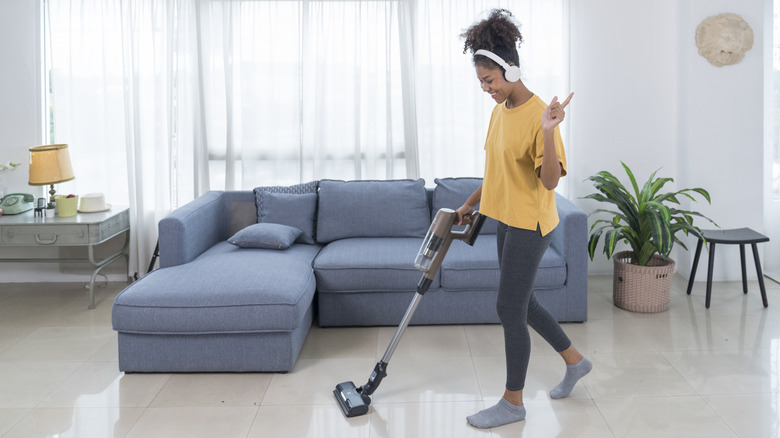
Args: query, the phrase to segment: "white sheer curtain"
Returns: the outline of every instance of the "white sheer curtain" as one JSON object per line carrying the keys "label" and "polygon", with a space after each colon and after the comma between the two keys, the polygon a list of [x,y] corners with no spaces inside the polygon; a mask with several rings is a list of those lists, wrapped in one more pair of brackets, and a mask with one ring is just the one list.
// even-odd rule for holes
{"label": "white sheer curtain", "polygon": [[196,50],[191,54],[198,59],[195,68],[199,76],[198,93],[203,103],[195,125],[205,131],[205,152],[208,163],[207,175],[212,189],[234,189],[251,188],[265,184],[290,184],[300,182],[304,178],[300,173],[301,149],[300,31],[302,3],[294,1],[267,2],[263,1],[205,1],[196,2],[195,32]]}
{"label": "white sheer curtain", "polygon": [[767,4],[767,15],[765,19],[765,29],[773,29],[767,32],[765,39],[766,46],[764,55],[767,59],[765,66],[765,75],[768,79],[765,83],[765,109],[766,113],[765,140],[765,155],[767,163],[765,169],[765,190],[764,215],[765,233],[771,240],[763,246],[764,250],[763,265],[765,275],[776,281],[780,281],[780,0],[770,0],[772,4]]}
{"label": "white sheer curtain", "polygon": [[132,220],[131,269],[144,273],[156,241],[156,223],[171,210],[210,190],[250,189],[262,185],[283,185],[324,178],[353,179],[425,178],[431,186],[435,177],[481,175],[484,161],[483,143],[492,101],[480,91],[469,57],[463,54],[459,34],[484,12],[494,7],[505,7],[516,13],[526,40],[520,51],[525,83],[545,100],[567,93],[565,0],[478,1],[392,0],[45,0],[46,62],[49,83],[50,141],[69,143],[77,177],[72,186],[75,193],[104,192],[113,205],[130,205]]}
{"label": "white sheer curtain", "polygon": [[[512,1],[478,0],[461,0],[449,2],[434,0],[419,0],[414,2],[416,66],[415,83],[417,102],[416,112],[419,147],[420,174],[430,185],[435,177],[482,176],[484,168],[484,141],[491,112],[495,102],[480,89],[470,54],[463,54],[464,41],[458,36],[475,21],[485,18],[493,8],[509,9],[520,23],[524,41],[519,50],[522,79],[529,89],[548,102],[556,95],[563,97],[569,94],[568,53],[568,20],[565,0],[516,0]],[[566,141],[565,123],[561,132]]]}
{"label": "white sheer curtain", "polygon": [[197,95],[186,87],[192,83],[190,74],[177,75],[179,71],[186,72],[190,59],[177,53],[177,45],[187,43],[183,37],[169,30],[176,18],[190,12],[185,1],[141,1],[109,2],[101,0],[53,1],[45,2],[46,60],[49,83],[50,141],[69,143],[76,178],[72,183],[72,190],[79,194],[102,191],[113,206],[129,206],[131,215],[131,272],[144,273],[157,240],[156,223],[175,207],[203,193],[207,187],[202,180],[208,174],[197,169],[199,145],[190,108],[181,108],[180,102],[190,104]]}
{"label": "white sheer curtain", "polygon": [[306,3],[302,70],[304,74],[303,93],[303,155],[307,158],[305,174],[317,178],[372,179],[406,178],[404,147],[404,134],[399,17],[400,1],[312,1]]}

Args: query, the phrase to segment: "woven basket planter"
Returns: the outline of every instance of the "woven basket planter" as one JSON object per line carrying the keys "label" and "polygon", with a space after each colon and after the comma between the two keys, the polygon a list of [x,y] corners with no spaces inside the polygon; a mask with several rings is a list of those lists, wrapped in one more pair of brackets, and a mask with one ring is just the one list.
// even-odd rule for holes
{"label": "woven basket planter", "polygon": [[613,259],[614,263],[613,296],[614,303],[617,307],[634,312],[647,313],[654,313],[666,311],[669,307],[671,285],[676,264],[671,258],[664,259],[658,255],[653,255],[646,267],[637,265],[632,251],[624,251],[614,254]]}

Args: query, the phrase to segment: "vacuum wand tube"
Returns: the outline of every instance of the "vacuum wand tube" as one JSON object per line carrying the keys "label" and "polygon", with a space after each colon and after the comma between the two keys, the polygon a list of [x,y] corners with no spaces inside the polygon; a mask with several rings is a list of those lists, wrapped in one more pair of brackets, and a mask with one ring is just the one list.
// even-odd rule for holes
{"label": "vacuum wand tube", "polygon": [[414,261],[415,267],[423,272],[422,278],[417,286],[417,291],[383,357],[376,365],[366,384],[360,387],[356,387],[353,381],[343,382],[337,385],[333,393],[345,416],[352,417],[363,415],[368,412],[368,407],[371,402],[371,397],[387,374],[387,366],[404,332],[411,320],[423,296],[430,287],[453,240],[462,240],[468,244],[473,246],[486,217],[477,212],[466,217],[468,224],[462,231],[451,231],[457,220],[457,214],[453,209],[442,208],[437,213],[431,225]]}

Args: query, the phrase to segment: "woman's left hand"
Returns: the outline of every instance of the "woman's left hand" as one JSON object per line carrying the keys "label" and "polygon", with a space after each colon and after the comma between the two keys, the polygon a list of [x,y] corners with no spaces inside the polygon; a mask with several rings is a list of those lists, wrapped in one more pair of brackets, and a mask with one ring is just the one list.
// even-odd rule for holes
{"label": "woman's left hand", "polygon": [[556,95],[542,114],[542,126],[543,130],[552,130],[559,124],[562,122],[565,116],[565,108],[570,102],[575,92],[572,92],[562,103],[558,102],[558,98]]}

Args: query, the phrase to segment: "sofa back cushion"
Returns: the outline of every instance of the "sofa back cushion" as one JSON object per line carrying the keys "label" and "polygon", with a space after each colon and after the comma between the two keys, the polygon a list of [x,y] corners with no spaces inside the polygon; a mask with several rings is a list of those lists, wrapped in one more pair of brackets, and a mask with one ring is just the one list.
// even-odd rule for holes
{"label": "sofa back cushion", "polygon": [[[433,192],[432,209],[432,219],[440,208],[449,208],[454,210],[460,207],[468,198],[482,183],[482,178],[437,178],[435,181],[436,185]],[[479,234],[497,234],[497,221],[488,217]],[[480,208],[478,204],[477,210]]]}
{"label": "sofa back cushion", "polygon": [[424,237],[431,221],[424,181],[425,180],[354,181],[324,180],[320,181],[316,240],[321,243],[326,243],[340,239],[358,237]]}

